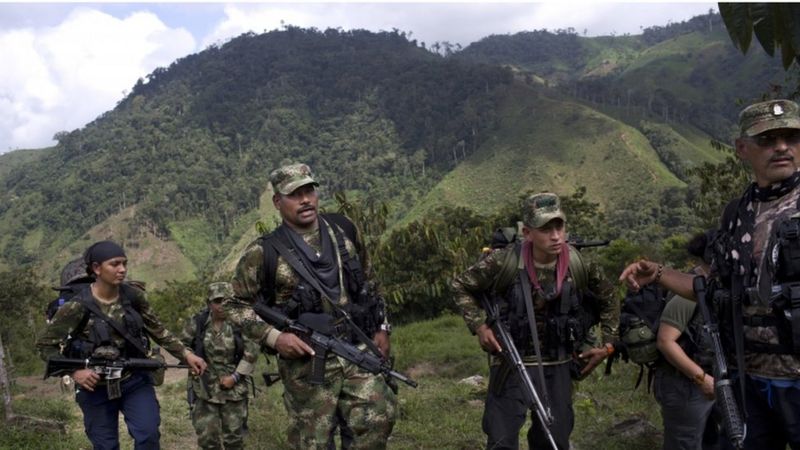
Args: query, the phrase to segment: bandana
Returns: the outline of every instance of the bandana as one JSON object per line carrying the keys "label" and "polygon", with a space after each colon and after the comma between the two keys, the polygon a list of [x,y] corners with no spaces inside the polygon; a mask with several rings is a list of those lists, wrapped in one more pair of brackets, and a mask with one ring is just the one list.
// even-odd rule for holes
{"label": "bandana", "polygon": [[[569,247],[565,242],[558,256],[556,267],[556,289],[553,298],[556,298],[560,295],[563,283],[569,267]],[[531,284],[539,292],[543,293],[543,291],[536,272],[533,256],[533,243],[527,240],[522,247],[522,257],[524,261]]]}
{"label": "bandana", "polygon": [[297,255],[312,275],[316,277],[328,298],[334,302],[338,302],[341,294],[339,279],[339,267],[335,245],[329,231],[328,226],[324,220],[318,220],[318,231],[320,235],[321,250],[318,252],[304,241],[302,236],[287,226],[279,227],[291,244]]}
{"label": "bandana", "polygon": [[117,244],[111,241],[101,241],[93,244],[88,248],[84,254],[84,261],[88,267],[89,266],[94,263],[102,263],[110,259],[118,257],[126,257],[124,250]]}

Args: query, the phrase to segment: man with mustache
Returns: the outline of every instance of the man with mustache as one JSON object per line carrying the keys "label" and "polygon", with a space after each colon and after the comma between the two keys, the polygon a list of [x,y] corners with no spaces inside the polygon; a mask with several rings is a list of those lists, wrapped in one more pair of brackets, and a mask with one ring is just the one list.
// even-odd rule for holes
{"label": "man with mustache", "polygon": [[[747,430],[744,442],[744,449],[769,449],[800,448],[800,298],[796,283],[800,280],[798,230],[800,226],[800,174],[797,170],[797,154],[800,143],[800,109],[795,102],[780,99],[756,103],[745,108],[739,115],[740,135],[735,141],[736,155],[751,168],[754,180],[742,197],[731,202],[723,213],[713,246],[714,251],[711,277],[720,289],[718,319],[726,350],[736,356],[728,362],[739,376],[734,377],[736,393],[743,392]],[[693,276],[644,260],[629,265],[620,276],[633,289],[655,282],[683,297],[694,299]],[[692,378],[699,383],[709,374],[699,371]]]}
{"label": "man with mustache", "polygon": [[388,357],[390,327],[386,319],[384,302],[372,280],[372,270],[357,230],[350,220],[339,214],[318,214],[318,186],[307,164],[292,164],[274,170],[269,176],[274,192],[272,200],[282,219],[282,224],[271,233],[256,240],[247,247],[237,266],[232,282],[235,298],[222,304],[229,318],[247,333],[277,352],[279,371],[285,389],[284,402],[290,418],[287,444],[296,449],[325,449],[335,426],[343,419],[353,433],[351,449],[380,449],[385,447],[396,418],[396,398],[383,377],[371,374],[331,353],[325,359],[323,385],[311,384],[313,350],[295,334],[282,332],[262,321],[251,308],[254,302],[260,301],[294,319],[304,314],[327,314],[335,318],[334,333],[340,338]]}
{"label": "man with mustache", "polygon": [[[570,449],[569,438],[574,425],[574,413],[572,407],[572,377],[579,379],[585,377],[604,359],[615,351],[612,343],[617,340],[620,308],[611,284],[602,274],[598,266],[583,260],[579,253],[566,243],[566,216],[561,208],[560,199],[552,192],[531,195],[524,203],[522,232],[524,240],[493,251],[452,281],[456,301],[471,332],[477,335],[481,348],[490,354],[490,379],[483,419],[483,430],[488,436],[486,449],[519,449],[518,437],[531,405],[527,405],[520,378],[501,357],[500,352],[508,352],[499,344],[479,299],[484,296],[499,307],[499,319],[507,328],[537,390],[538,394],[552,411],[553,422],[549,429],[559,450]],[[527,434],[528,447],[534,449],[551,448],[537,415],[532,413],[532,424]],[[595,323],[595,314],[599,315],[604,345],[598,348],[589,347],[588,330]],[[541,363],[536,357],[540,349]],[[537,371],[538,362],[543,368]]]}

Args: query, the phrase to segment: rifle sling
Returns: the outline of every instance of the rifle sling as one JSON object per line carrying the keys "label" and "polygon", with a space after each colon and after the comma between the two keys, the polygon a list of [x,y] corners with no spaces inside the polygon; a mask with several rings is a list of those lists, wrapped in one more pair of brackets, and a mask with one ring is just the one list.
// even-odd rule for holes
{"label": "rifle sling", "polygon": [[363,331],[353,322],[349,314],[331,299],[327,296],[317,280],[308,270],[302,262],[293,251],[288,248],[280,239],[270,239],[270,242],[280,256],[282,256],[298,275],[310,284],[314,289],[318,291],[322,298],[326,300],[345,320],[354,332],[360,341],[362,341],[368,348],[372,352],[378,357],[383,358],[383,355],[371,339],[367,337]]}
{"label": "rifle sling", "polygon": [[534,307],[532,299],[530,279],[527,272],[524,267],[524,263],[520,257],[520,263],[523,267],[519,268],[519,274],[521,281],[523,296],[534,348],[537,364],[537,371],[542,391],[543,401],[548,411],[550,403],[543,370],[543,361],[541,356],[540,345],[538,334],[538,328],[535,319]]}
{"label": "rifle sling", "polygon": [[93,299],[88,299],[82,296],[80,296],[75,299],[77,301],[97,317],[104,321],[122,336],[126,341],[132,345],[145,357],[147,357],[148,352],[144,347],[141,342],[139,342],[130,335],[126,329],[116,321],[112,319],[101,311]]}

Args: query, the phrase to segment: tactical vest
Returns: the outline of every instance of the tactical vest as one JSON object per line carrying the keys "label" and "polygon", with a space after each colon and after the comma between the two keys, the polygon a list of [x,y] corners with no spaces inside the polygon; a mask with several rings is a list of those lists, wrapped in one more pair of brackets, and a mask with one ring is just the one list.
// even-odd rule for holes
{"label": "tactical vest", "polygon": [[[320,220],[324,220],[334,233],[336,247],[341,259],[342,283],[350,301],[342,307],[350,316],[355,324],[368,336],[373,336],[384,321],[385,313],[384,302],[369,285],[365,278],[363,268],[357,256],[350,253],[346,248],[345,237],[357,246],[357,234],[355,225],[347,218],[340,214],[319,214]],[[299,281],[290,298],[283,307],[283,311],[288,317],[295,319],[304,312],[317,313],[324,312],[324,307],[320,293],[307,281],[298,275]],[[276,299],[276,274],[278,254],[270,243],[271,239],[281,239],[279,233],[273,232],[260,238],[264,259],[263,266],[265,271],[261,288],[261,296],[268,306],[274,306]],[[339,334],[350,334],[347,330],[341,329]],[[288,248],[291,244],[282,241]],[[352,335],[350,340],[357,340]],[[334,311],[334,317],[339,315]]]}
{"label": "tactical vest", "polygon": [[[143,358],[147,356],[140,351],[131,343],[126,341],[122,348],[118,347],[111,338],[113,330],[106,322],[98,317],[84,306],[84,315],[67,340],[63,353],[65,357],[84,359],[91,356],[96,348],[103,346],[116,346],[120,353],[120,357],[127,358]],[[123,283],[120,287],[119,298],[124,314],[124,319],[121,324],[132,338],[139,341],[145,349],[149,347],[149,340],[144,334],[144,327],[143,320],[139,312],[140,307],[136,301],[136,297],[129,286]],[[95,302],[90,288],[88,284],[71,300],[85,305],[89,302]],[[88,338],[83,336],[83,332],[91,320],[91,327],[88,331]]]}
{"label": "tactical vest", "polygon": [[[768,300],[771,307],[771,314],[741,314],[741,323],[744,328],[762,327],[775,329],[779,343],[767,343],[749,339],[745,330],[738,331],[743,337],[744,348],[747,352],[773,354],[789,354],[800,355],[800,217],[796,214],[773,224],[772,233],[765,245],[764,251],[773,268],[772,295]],[[734,230],[723,230],[714,241],[714,254],[723,285],[733,289],[717,290],[713,303],[721,323],[720,331],[728,349],[735,348],[735,336],[738,326],[732,318],[737,314],[730,299],[737,299],[745,305],[749,305],[758,300],[751,298],[744,286],[744,276],[740,275],[733,269],[726,252],[729,247],[737,248],[734,236]],[[735,200],[728,204],[723,214],[722,223],[726,224],[736,218],[739,201]]]}
{"label": "tactical vest", "polygon": [[[196,327],[196,331],[192,339],[191,346],[194,353],[205,360],[206,358],[204,339],[210,313],[209,309],[205,308],[193,317]],[[238,364],[244,356],[244,344],[241,329],[231,322],[229,322],[233,329],[234,345],[234,353],[230,363],[234,364]]]}
{"label": "tactical vest", "polygon": [[[544,317],[537,316],[538,324],[544,323],[544,329],[539,331],[543,336],[541,353],[545,360],[564,360],[586,340],[591,327],[599,322],[598,303],[587,288],[586,271],[577,249],[570,247],[570,265],[567,277],[563,282],[561,294],[557,297],[546,300]],[[533,355],[534,351],[530,327],[526,310],[522,283],[530,283],[529,278],[521,276],[520,269],[525,266],[521,256],[521,242],[516,242],[512,251],[508,252],[507,260],[503,264],[504,269],[510,265],[516,268],[513,278],[505,289],[502,272],[495,281],[492,294],[499,307],[499,318],[506,324],[518,350],[523,355]],[[576,276],[579,272],[583,273],[583,281]],[[537,294],[533,292],[535,302]]]}
{"label": "tactical vest", "polygon": [[713,373],[713,355],[710,351],[709,347],[705,342],[704,336],[706,335],[703,329],[704,321],[699,307],[696,307],[692,316],[683,332],[677,340],[677,344],[681,347],[685,354],[698,365],[707,373]]}

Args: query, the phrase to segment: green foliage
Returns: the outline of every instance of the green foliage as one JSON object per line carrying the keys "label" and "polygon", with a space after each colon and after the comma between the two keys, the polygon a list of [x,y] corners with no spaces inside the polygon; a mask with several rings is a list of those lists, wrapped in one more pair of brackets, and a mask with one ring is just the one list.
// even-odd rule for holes
{"label": "green foliage", "polygon": [[735,155],[733,149],[718,143],[718,147],[726,152],[727,156],[723,162],[717,164],[705,163],[691,170],[690,174],[699,182],[699,189],[689,201],[695,215],[701,220],[701,229],[715,228],[718,224],[718,219],[728,202],[741,196],[750,181],[750,174],[746,167]]}
{"label": "green foliage", "polygon": [[[359,189],[386,199],[429,185],[481,143],[495,123],[494,90],[511,82],[509,70],[442,59],[409,41],[404,33],[304,29],[289,27],[283,31],[243,35],[223,45],[181,59],[141,80],[123,101],[83,129],[58,134],[58,146],[43,156],[18,164],[19,169],[2,176],[3,188],[0,192],[0,232],[14,238],[0,241],[0,259],[17,262],[32,262],[55,254],[95,225],[136,204],[134,225],[152,231],[159,238],[175,237],[197,268],[218,256],[215,246],[224,242],[237,230],[237,220],[258,206],[266,174],[281,163],[301,160],[311,164],[323,186],[331,191]],[[53,239],[20,241],[36,226]],[[338,176],[346,167],[348,176]]]}
{"label": "green foliage", "polygon": [[167,283],[165,288],[147,293],[147,298],[154,312],[169,330],[175,333],[182,329],[184,321],[188,320],[198,311],[206,305],[205,300],[208,294],[207,285],[216,280],[206,281],[205,277],[201,279],[183,282],[172,281]]}
{"label": "green foliage", "polygon": [[776,48],[780,48],[783,67],[787,70],[800,56],[800,6],[786,3],[720,3],[719,8],[726,27],[735,46],[743,53],[747,53],[754,33],[765,52],[770,56],[774,56]]}
{"label": "green foliage", "polygon": [[58,297],[55,292],[42,285],[41,281],[33,275],[29,269],[22,268],[11,271],[0,272],[0,308],[4,312],[0,317],[0,334],[4,345],[7,361],[13,369],[11,376],[29,374],[42,369],[42,363],[34,348],[35,341],[45,324],[45,312],[48,302]]}

